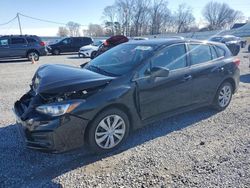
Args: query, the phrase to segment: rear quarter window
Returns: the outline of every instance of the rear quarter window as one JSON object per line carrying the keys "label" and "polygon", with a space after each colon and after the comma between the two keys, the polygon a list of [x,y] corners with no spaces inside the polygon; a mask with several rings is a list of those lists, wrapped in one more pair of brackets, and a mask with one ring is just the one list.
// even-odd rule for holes
{"label": "rear quarter window", "polygon": [[26,38],[27,42],[30,43],[36,43],[37,41],[35,39],[31,38]]}

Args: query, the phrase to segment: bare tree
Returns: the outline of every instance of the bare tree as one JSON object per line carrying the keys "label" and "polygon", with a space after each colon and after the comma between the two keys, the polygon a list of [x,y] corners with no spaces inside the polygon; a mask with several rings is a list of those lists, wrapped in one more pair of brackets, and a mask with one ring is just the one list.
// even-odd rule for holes
{"label": "bare tree", "polygon": [[192,13],[192,9],[188,6],[185,4],[180,4],[177,11],[175,13],[174,18],[176,26],[176,32],[178,33],[183,32],[187,32],[192,25],[193,24],[194,24],[195,19]]}
{"label": "bare tree", "polygon": [[71,21],[67,23],[66,27],[67,27],[69,31],[69,35],[72,36],[76,36],[74,37],[79,36],[80,36],[80,24],[79,24]]}
{"label": "bare tree", "polygon": [[69,35],[69,32],[67,28],[65,27],[60,27],[59,26],[57,35],[61,37],[65,37]]}
{"label": "bare tree", "polygon": [[115,33],[115,21],[117,10],[116,12],[116,8],[113,4],[112,6],[108,6],[104,8],[103,14],[105,19],[105,26],[106,26],[109,28],[105,28],[110,31],[111,35],[114,35]]}
{"label": "bare tree", "polygon": [[89,24],[88,29],[88,34],[91,36],[98,37],[103,36],[104,32],[103,33],[103,29],[100,25],[96,24]]}
{"label": "bare tree", "polygon": [[127,35],[125,36],[130,36],[131,19],[132,17],[133,5],[134,1],[132,0],[116,0],[115,5],[117,8],[117,20],[121,25],[122,34]]}
{"label": "bare tree", "polygon": [[206,20],[208,23],[208,28],[211,30],[219,29],[223,29],[229,27],[230,27],[236,22],[242,19],[243,15],[243,13],[239,11],[237,11],[229,7],[229,5],[225,3],[220,3],[212,1],[208,3],[207,3],[204,8],[203,11],[203,16]]}
{"label": "bare tree", "polygon": [[143,26],[148,24],[146,20],[149,14],[149,5],[150,1],[148,0],[135,0],[132,8],[132,12],[133,16],[132,15],[131,35],[137,36],[142,35],[142,30]]}
{"label": "bare tree", "polygon": [[167,7],[168,2],[164,0],[154,0],[152,4],[151,3],[150,12],[150,16],[151,30],[151,34],[159,34],[162,24],[167,17],[170,17],[170,11]]}

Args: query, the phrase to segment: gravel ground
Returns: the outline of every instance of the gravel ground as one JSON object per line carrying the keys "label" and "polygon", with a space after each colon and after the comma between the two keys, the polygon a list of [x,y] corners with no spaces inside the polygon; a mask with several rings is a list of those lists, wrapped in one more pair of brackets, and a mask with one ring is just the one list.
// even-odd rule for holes
{"label": "gravel ground", "polygon": [[131,134],[126,143],[117,152],[99,156],[92,154],[85,148],[63,154],[48,154],[26,149],[23,144],[17,130],[14,118],[11,111],[14,101],[27,91],[32,77],[39,65],[46,63],[64,63],[78,66],[86,60],[76,58],[76,55],[67,55],[42,57],[38,64],[32,65],[26,61],[16,61],[0,62],[0,179],[0,187],[117,187],[250,187],[250,70],[248,66],[248,60],[243,58],[247,53],[243,51],[239,56],[241,60],[241,81],[238,93],[234,96],[230,105],[225,111],[218,113],[210,109],[205,108],[156,122]]}

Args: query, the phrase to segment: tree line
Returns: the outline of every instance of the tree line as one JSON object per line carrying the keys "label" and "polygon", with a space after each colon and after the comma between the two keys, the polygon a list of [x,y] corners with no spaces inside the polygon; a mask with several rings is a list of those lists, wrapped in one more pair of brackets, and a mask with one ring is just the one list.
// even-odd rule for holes
{"label": "tree line", "polygon": [[[89,24],[88,29],[83,31],[83,35],[95,36],[108,36],[120,34],[127,36],[155,35],[165,33],[173,33],[192,32],[199,31],[200,27],[197,23],[193,14],[192,8],[186,4],[180,4],[177,9],[178,10],[173,11],[168,8],[168,0],[116,0],[113,5],[105,7],[103,11],[103,19],[104,21],[102,25],[96,24]],[[202,16],[206,24],[202,30],[214,30],[230,28],[233,24],[240,21],[244,18],[243,13],[230,7],[228,4],[211,1],[212,2],[207,3],[202,10]],[[58,31],[59,36],[80,36],[80,25],[73,22],[69,22],[66,27],[60,27]]]}

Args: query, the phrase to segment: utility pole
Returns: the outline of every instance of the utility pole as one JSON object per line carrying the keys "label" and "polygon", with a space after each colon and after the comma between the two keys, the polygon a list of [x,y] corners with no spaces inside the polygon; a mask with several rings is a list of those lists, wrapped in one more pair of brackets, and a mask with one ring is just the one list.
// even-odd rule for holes
{"label": "utility pole", "polygon": [[20,35],[22,35],[22,31],[20,19],[19,14],[18,12],[17,15],[19,25]]}

